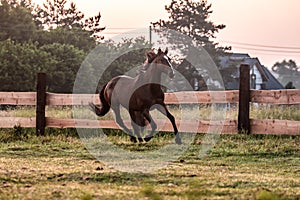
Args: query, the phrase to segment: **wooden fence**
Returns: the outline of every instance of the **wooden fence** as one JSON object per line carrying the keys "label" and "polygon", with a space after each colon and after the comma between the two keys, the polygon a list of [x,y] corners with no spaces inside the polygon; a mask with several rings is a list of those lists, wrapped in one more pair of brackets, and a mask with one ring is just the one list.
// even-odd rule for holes
{"label": "wooden fence", "polygon": [[[211,121],[177,120],[178,127],[180,132],[209,132],[210,128],[214,127],[226,134],[236,133],[243,130],[251,134],[277,134],[300,135],[300,122],[288,120],[267,120],[249,119],[249,108],[241,108],[241,105],[248,106],[250,102],[254,103],[279,104],[289,105],[300,104],[300,90],[251,90],[246,88],[244,91],[232,90],[234,91],[214,91],[192,92],[187,92],[165,93],[165,104],[191,104],[230,103],[239,103],[239,120]],[[0,117],[0,128],[11,128],[15,126],[28,127],[36,127],[37,135],[43,135],[45,127],[62,128],[106,128],[117,129],[120,127],[112,120],[100,120],[78,119],[65,119],[45,117],[45,108],[47,105],[56,106],[70,106],[74,105],[87,106],[89,102],[93,102],[99,104],[99,100],[98,95],[92,94],[63,94],[47,93],[45,90],[45,74],[39,74],[37,92],[0,92],[0,105],[27,105],[36,106],[36,117],[27,118],[15,117]],[[163,123],[161,131],[173,131],[171,124],[158,120],[158,124]],[[248,91],[249,98],[239,98],[240,94]]]}

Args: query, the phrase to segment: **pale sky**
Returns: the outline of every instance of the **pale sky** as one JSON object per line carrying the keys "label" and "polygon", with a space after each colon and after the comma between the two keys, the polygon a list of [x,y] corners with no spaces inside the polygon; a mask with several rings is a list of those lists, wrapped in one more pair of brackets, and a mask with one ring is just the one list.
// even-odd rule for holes
{"label": "pale sky", "polygon": [[[216,35],[217,37],[216,41],[223,45],[231,45],[233,48],[233,52],[242,53],[248,53],[253,57],[258,57],[263,65],[270,67],[277,61],[281,61],[284,59],[295,59],[300,66],[300,0],[208,0],[212,5],[213,12],[210,19],[217,24],[225,24],[226,28]],[[155,22],[161,19],[167,19],[168,14],[165,10],[165,5],[169,5],[172,0],[73,0],[76,4],[79,10],[84,12],[86,17],[93,16],[100,12],[102,16],[101,20],[101,24],[107,28],[104,32],[106,37],[112,37],[116,34],[127,31],[131,28],[137,29],[149,27],[150,22]],[[43,0],[32,0],[35,2],[43,2]]]}

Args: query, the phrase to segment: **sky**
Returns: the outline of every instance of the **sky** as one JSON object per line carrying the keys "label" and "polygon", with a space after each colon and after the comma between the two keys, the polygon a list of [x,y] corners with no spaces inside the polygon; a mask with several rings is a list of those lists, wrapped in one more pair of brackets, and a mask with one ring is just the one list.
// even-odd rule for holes
{"label": "sky", "polygon": [[[212,5],[213,12],[209,18],[216,24],[225,24],[226,28],[220,31],[216,36],[216,40],[221,46],[232,45],[232,52],[241,53],[247,53],[254,57],[258,57],[262,64],[270,68],[276,62],[285,59],[293,59],[300,65],[300,0],[208,0]],[[100,23],[107,28],[103,33],[107,39],[115,36],[120,33],[136,29],[144,28],[145,30],[149,27],[151,22],[155,22],[161,19],[167,19],[169,15],[165,9],[165,5],[169,5],[172,0],[73,0],[80,11],[84,12],[86,17],[93,16],[100,12],[102,16]],[[42,2],[45,0],[32,0],[35,2]]]}

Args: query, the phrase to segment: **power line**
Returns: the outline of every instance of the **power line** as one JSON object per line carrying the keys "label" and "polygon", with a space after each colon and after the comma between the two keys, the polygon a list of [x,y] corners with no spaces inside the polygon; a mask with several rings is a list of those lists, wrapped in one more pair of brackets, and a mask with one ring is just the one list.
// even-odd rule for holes
{"label": "power line", "polygon": [[237,48],[247,50],[251,50],[265,52],[281,53],[291,53],[300,54],[300,51],[294,51],[282,50],[266,49],[253,48],[249,47],[235,46]]}
{"label": "power line", "polygon": [[111,30],[109,29],[114,30],[128,30],[137,29],[135,30],[142,29],[146,29],[143,27],[139,27],[141,28],[137,27],[126,27],[128,28],[122,27],[121,28],[115,27],[111,27],[113,28],[106,27],[106,29]]}
{"label": "power line", "polygon": [[111,35],[124,34],[129,35],[144,34],[148,34],[148,32],[128,32],[130,33],[126,32],[103,32],[105,31],[101,32],[101,34]]}
{"label": "power line", "polygon": [[300,50],[300,47],[296,47],[280,46],[264,45],[258,44],[244,43],[240,42],[228,41],[220,41],[223,42],[233,44],[248,46],[257,47],[267,48],[276,49],[285,49],[296,50]]}
{"label": "power line", "polygon": [[275,53],[261,52],[256,52],[254,49],[253,52],[255,52],[255,53],[260,55],[275,56],[289,57],[293,56],[291,57],[299,57],[299,55],[293,54],[289,54],[279,53]]}
{"label": "power line", "polygon": [[[124,33],[135,34],[145,34],[149,32],[144,28],[135,28],[131,27],[133,28],[106,28],[100,33],[107,34],[113,34],[111,35]],[[43,30],[26,28],[26,25],[25,25],[21,27],[14,26],[0,27],[0,31],[3,30],[16,30],[24,32],[28,32],[37,31],[42,32],[47,30]],[[144,33],[143,31],[142,33],[141,29],[145,29]],[[135,32],[134,30],[138,31],[140,32]],[[126,31],[126,30],[130,30],[128,31]],[[120,31],[115,31],[118,30]],[[1,22],[0,24],[1,26]],[[111,30],[113,31],[110,31]]]}
{"label": "power line", "polygon": [[[246,50],[250,50],[262,52],[282,53],[293,54],[300,54],[300,51],[292,51],[295,50],[300,50],[300,47],[281,46],[267,45],[251,43],[247,43],[231,41],[221,41],[219,42],[223,42],[235,45],[232,47]],[[108,35],[115,35],[125,33],[133,35],[136,34],[146,34],[149,32],[141,32],[141,29],[145,29],[146,28],[132,27],[107,27],[99,34]],[[24,27],[12,27],[14,26],[8,27],[3,27],[3,25],[0,29],[5,30],[16,30],[28,32],[34,31],[38,31],[42,32],[45,30],[31,30],[27,29]],[[140,32],[134,32],[133,30],[136,30]],[[132,30],[127,32],[126,30]],[[118,30],[120,31],[115,31]],[[124,30],[126,31],[121,31]],[[76,33],[79,34],[81,33]],[[252,48],[255,47],[257,48]]]}

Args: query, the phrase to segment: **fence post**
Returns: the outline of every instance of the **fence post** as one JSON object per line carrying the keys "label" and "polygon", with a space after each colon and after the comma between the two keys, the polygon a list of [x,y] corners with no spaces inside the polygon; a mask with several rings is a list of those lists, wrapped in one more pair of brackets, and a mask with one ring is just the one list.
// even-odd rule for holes
{"label": "fence post", "polygon": [[249,106],[250,100],[250,65],[245,64],[241,64],[240,67],[240,72],[239,91],[239,101],[238,120],[238,132],[240,133],[244,132],[248,134],[250,133],[250,113],[249,109],[250,105]]}
{"label": "fence post", "polygon": [[36,135],[44,135],[45,133],[46,120],[45,116],[46,98],[46,78],[47,78],[45,73],[38,73],[37,76],[37,80],[36,107]]}

